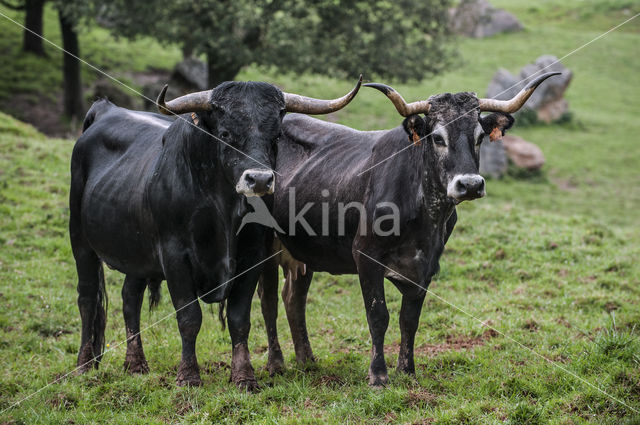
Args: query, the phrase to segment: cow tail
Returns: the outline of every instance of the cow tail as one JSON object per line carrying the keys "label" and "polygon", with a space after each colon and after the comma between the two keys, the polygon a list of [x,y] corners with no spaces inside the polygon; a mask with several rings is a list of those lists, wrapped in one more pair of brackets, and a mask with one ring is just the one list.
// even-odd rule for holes
{"label": "cow tail", "polygon": [[101,263],[98,271],[99,279],[98,302],[98,306],[95,318],[93,324],[93,342],[94,354],[99,353],[96,357],[97,362],[100,362],[105,348],[105,334],[108,306],[108,298],[106,288],[103,265]]}
{"label": "cow tail", "polygon": [[154,309],[158,306],[161,299],[161,280],[148,280],[147,284],[149,291],[149,309],[150,311]]}
{"label": "cow tail", "polygon": [[226,313],[225,315],[226,300],[224,300],[219,303],[218,316],[218,318],[221,324],[221,327],[223,331],[226,329]]}

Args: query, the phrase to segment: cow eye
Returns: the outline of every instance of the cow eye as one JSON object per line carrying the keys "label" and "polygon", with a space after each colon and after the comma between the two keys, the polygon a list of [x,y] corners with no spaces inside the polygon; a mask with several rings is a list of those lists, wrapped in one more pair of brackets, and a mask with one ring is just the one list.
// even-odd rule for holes
{"label": "cow eye", "polygon": [[230,133],[228,131],[224,130],[220,133],[220,137],[223,139],[228,139],[230,135]]}
{"label": "cow eye", "polygon": [[446,144],[444,139],[441,135],[437,134],[432,134],[432,136],[431,136],[434,143],[441,146],[446,146]]}

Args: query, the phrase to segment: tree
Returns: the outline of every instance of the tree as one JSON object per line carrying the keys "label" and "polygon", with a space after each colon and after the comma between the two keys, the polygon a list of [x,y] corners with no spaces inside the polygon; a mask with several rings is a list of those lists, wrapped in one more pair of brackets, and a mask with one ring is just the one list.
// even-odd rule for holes
{"label": "tree", "polygon": [[41,56],[45,55],[42,39],[43,29],[43,15],[45,0],[24,0],[16,3],[12,3],[7,0],[0,0],[0,4],[13,10],[25,11],[25,18],[24,25],[26,29],[23,32],[23,44],[22,51],[29,52]]}
{"label": "tree", "polygon": [[312,72],[335,76],[353,76],[363,72],[369,77],[400,80],[421,79],[439,72],[449,65],[452,53],[445,45],[448,37],[447,22],[448,0],[411,0],[389,1],[335,0],[184,0],[150,0],[142,4],[125,0],[105,0],[107,14],[115,32],[128,37],[149,35],[165,42],[178,43],[197,54],[205,54],[207,58],[210,86],[233,79],[243,67],[252,63],[275,67],[281,71],[298,73]]}
{"label": "tree", "polygon": [[81,77],[81,69],[79,60],[77,59],[80,55],[78,36],[75,28],[76,24],[76,20],[70,10],[60,5],[58,8],[58,12],[64,50],[63,57],[63,95],[64,115],[68,118],[80,118],[84,112],[84,107]]}

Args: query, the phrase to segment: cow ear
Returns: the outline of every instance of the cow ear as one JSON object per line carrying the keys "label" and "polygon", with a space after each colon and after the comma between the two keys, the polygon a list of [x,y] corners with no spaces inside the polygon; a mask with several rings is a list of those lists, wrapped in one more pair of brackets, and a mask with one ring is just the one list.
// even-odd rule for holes
{"label": "cow ear", "polygon": [[485,134],[487,134],[492,142],[501,139],[504,135],[505,131],[511,127],[515,120],[510,114],[499,112],[493,113],[484,117],[480,117],[479,120]]}
{"label": "cow ear", "polygon": [[426,129],[427,127],[425,119],[419,115],[412,115],[403,120],[403,129],[407,132],[409,140],[418,146],[420,144],[421,140],[427,133]]}

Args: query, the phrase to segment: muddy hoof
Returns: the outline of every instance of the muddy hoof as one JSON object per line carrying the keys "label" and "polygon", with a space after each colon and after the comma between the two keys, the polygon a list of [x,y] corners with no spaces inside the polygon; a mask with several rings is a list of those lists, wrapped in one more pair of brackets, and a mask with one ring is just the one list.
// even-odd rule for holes
{"label": "muddy hoof", "polygon": [[149,372],[149,367],[146,359],[141,359],[137,358],[132,360],[126,359],[123,365],[125,371],[131,374],[145,374]]}
{"label": "muddy hoof", "polygon": [[193,387],[197,387],[202,385],[202,382],[199,376],[181,377],[179,375],[176,381],[177,386],[182,387],[189,386]]}
{"label": "muddy hoof", "polygon": [[254,393],[258,392],[260,389],[260,387],[256,379],[242,379],[234,382],[238,388],[238,389],[248,391],[246,392]]}
{"label": "muddy hoof", "polygon": [[373,388],[384,388],[388,385],[389,379],[388,374],[384,373],[386,374],[369,374],[369,386]]}
{"label": "muddy hoof", "polygon": [[177,385],[181,387],[188,386],[201,386],[202,382],[200,377],[199,368],[197,365],[193,365],[187,366],[181,363],[178,369],[177,377],[176,381]]}
{"label": "muddy hoof", "polygon": [[87,372],[93,368],[97,368],[98,364],[93,354],[93,350],[91,345],[87,344],[80,350],[77,361],[77,368],[75,372],[76,375],[80,375]]}
{"label": "muddy hoof", "polygon": [[284,373],[284,361],[281,355],[279,358],[270,358],[267,363],[267,366],[266,366],[270,376],[272,377],[276,375],[280,375]]}

